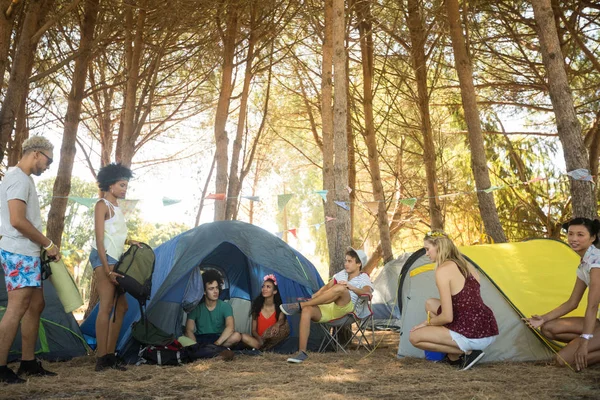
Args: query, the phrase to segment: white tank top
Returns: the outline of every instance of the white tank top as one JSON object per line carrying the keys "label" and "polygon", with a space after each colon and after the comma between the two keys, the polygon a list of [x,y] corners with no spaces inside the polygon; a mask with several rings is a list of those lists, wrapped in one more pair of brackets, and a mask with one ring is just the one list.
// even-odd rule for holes
{"label": "white tank top", "polygon": [[[105,220],[104,235],[104,246],[108,255],[117,260],[118,260],[124,251],[124,246],[128,235],[128,231],[125,219],[122,210],[104,198],[102,198],[97,201],[104,201],[109,210],[109,215],[113,215],[107,220]],[[97,250],[97,246],[95,238],[92,242],[92,247]]]}

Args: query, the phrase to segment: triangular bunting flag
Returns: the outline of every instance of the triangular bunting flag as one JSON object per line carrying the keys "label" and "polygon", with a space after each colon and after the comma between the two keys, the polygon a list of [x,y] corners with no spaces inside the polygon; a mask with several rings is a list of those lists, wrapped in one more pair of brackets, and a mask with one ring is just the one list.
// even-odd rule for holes
{"label": "triangular bunting flag", "polygon": [[168,206],[179,203],[183,200],[178,199],[174,199],[166,197],[163,197],[162,202],[163,202],[163,206]]}
{"label": "triangular bunting flag", "polygon": [[320,223],[319,223],[315,224],[316,231],[317,230],[319,230],[321,225],[323,224]]}
{"label": "triangular bunting flag", "polygon": [[586,169],[581,168],[571,171],[567,172],[567,174],[571,177],[576,180],[579,180],[593,182],[593,177],[590,173],[590,171]]}
{"label": "triangular bunting flag", "polygon": [[68,199],[74,201],[87,207],[90,208],[94,206],[98,200],[98,198],[87,198],[70,196],[69,195]]}
{"label": "triangular bunting flag", "polygon": [[289,229],[288,232],[290,232],[297,240],[297,235],[296,233],[297,229],[295,228],[291,229]]}
{"label": "triangular bunting flag", "polygon": [[348,185],[346,188],[349,194],[352,192],[352,187],[351,189]]}
{"label": "triangular bunting flag", "polygon": [[524,184],[528,184],[537,182],[545,180],[546,178],[541,177],[538,177],[534,178],[526,182],[524,182]]}
{"label": "triangular bunting flag", "polygon": [[486,193],[490,193],[497,190],[501,189],[505,186],[492,186],[488,188],[483,190]]}
{"label": "triangular bunting flag", "polygon": [[322,197],[323,201],[327,201],[327,196],[328,190],[321,190],[314,192],[320,195]]}
{"label": "triangular bunting flag", "polygon": [[326,216],[326,222],[329,222],[336,219],[337,218],[329,217],[331,216]]}
{"label": "triangular bunting flag", "polygon": [[282,195],[278,195],[278,208],[280,212],[283,211],[283,210],[289,201],[294,195],[292,194],[280,194]]}
{"label": "triangular bunting flag", "polygon": [[406,199],[402,199],[399,201],[400,203],[408,206],[412,209],[415,207],[417,200],[416,198],[408,198]]}
{"label": "triangular bunting flag", "polygon": [[338,201],[334,201],[335,204],[344,209],[348,211],[350,210],[350,208],[346,202]]}
{"label": "triangular bunting flag", "polygon": [[283,238],[283,232],[276,232],[275,235],[281,239]]}
{"label": "triangular bunting flag", "polygon": [[226,196],[226,194],[224,193],[216,193],[214,194],[212,193],[205,197],[205,199],[221,200],[225,200]]}
{"label": "triangular bunting flag", "polygon": [[244,198],[254,202],[260,202],[260,197],[258,196],[242,196],[242,198]]}

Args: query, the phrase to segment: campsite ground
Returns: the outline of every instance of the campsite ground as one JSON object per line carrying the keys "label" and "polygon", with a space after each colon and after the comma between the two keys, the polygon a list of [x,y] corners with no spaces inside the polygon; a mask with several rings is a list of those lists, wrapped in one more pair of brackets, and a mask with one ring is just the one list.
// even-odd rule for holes
{"label": "campsite ground", "polygon": [[349,355],[335,354],[313,354],[304,365],[287,364],[285,355],[241,356],[230,362],[212,360],[199,362],[181,367],[132,366],[125,372],[113,372],[93,373],[94,357],[84,357],[64,363],[52,364],[48,368],[59,373],[59,377],[32,379],[24,385],[0,386],[0,398],[21,399],[53,398],[90,399],[232,399],[260,398],[265,399],[362,399],[366,398],[395,399],[597,399],[600,395],[600,368],[592,368],[580,374],[541,363],[518,363],[482,364],[469,371],[457,371],[451,367],[422,360],[410,359],[399,360],[395,358],[398,342],[398,334],[380,331],[377,335],[378,347],[371,355],[363,351],[352,351]]}

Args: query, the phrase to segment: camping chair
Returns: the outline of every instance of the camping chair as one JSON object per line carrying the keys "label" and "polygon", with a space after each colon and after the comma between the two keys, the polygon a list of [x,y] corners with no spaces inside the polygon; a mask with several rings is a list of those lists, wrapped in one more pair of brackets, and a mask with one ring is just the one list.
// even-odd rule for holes
{"label": "camping chair", "polygon": [[[330,344],[334,344],[337,351],[342,351],[347,354],[346,348],[351,343],[354,338],[358,338],[358,348],[365,347],[368,351],[373,351],[375,340],[375,334],[373,314],[371,304],[372,298],[372,294],[364,294],[359,296],[358,300],[353,311],[339,318],[319,324],[324,334],[318,351],[322,352],[326,350]],[[359,305],[366,304],[369,313],[361,318],[356,313]],[[346,327],[350,327],[352,334],[349,339],[344,339],[340,337],[340,331]],[[370,327],[371,331],[371,340],[369,340],[368,334],[364,331]]]}

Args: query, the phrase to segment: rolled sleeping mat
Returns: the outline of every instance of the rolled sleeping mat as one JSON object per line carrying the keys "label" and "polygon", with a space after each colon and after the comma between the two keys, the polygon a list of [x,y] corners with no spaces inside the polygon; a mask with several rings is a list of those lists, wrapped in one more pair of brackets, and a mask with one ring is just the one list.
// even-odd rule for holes
{"label": "rolled sleeping mat", "polygon": [[43,279],[48,278],[54,287],[66,313],[70,313],[83,305],[83,300],[77,286],[62,259],[57,262],[49,259],[48,258],[45,251],[42,251],[41,260],[42,258],[42,275]]}

